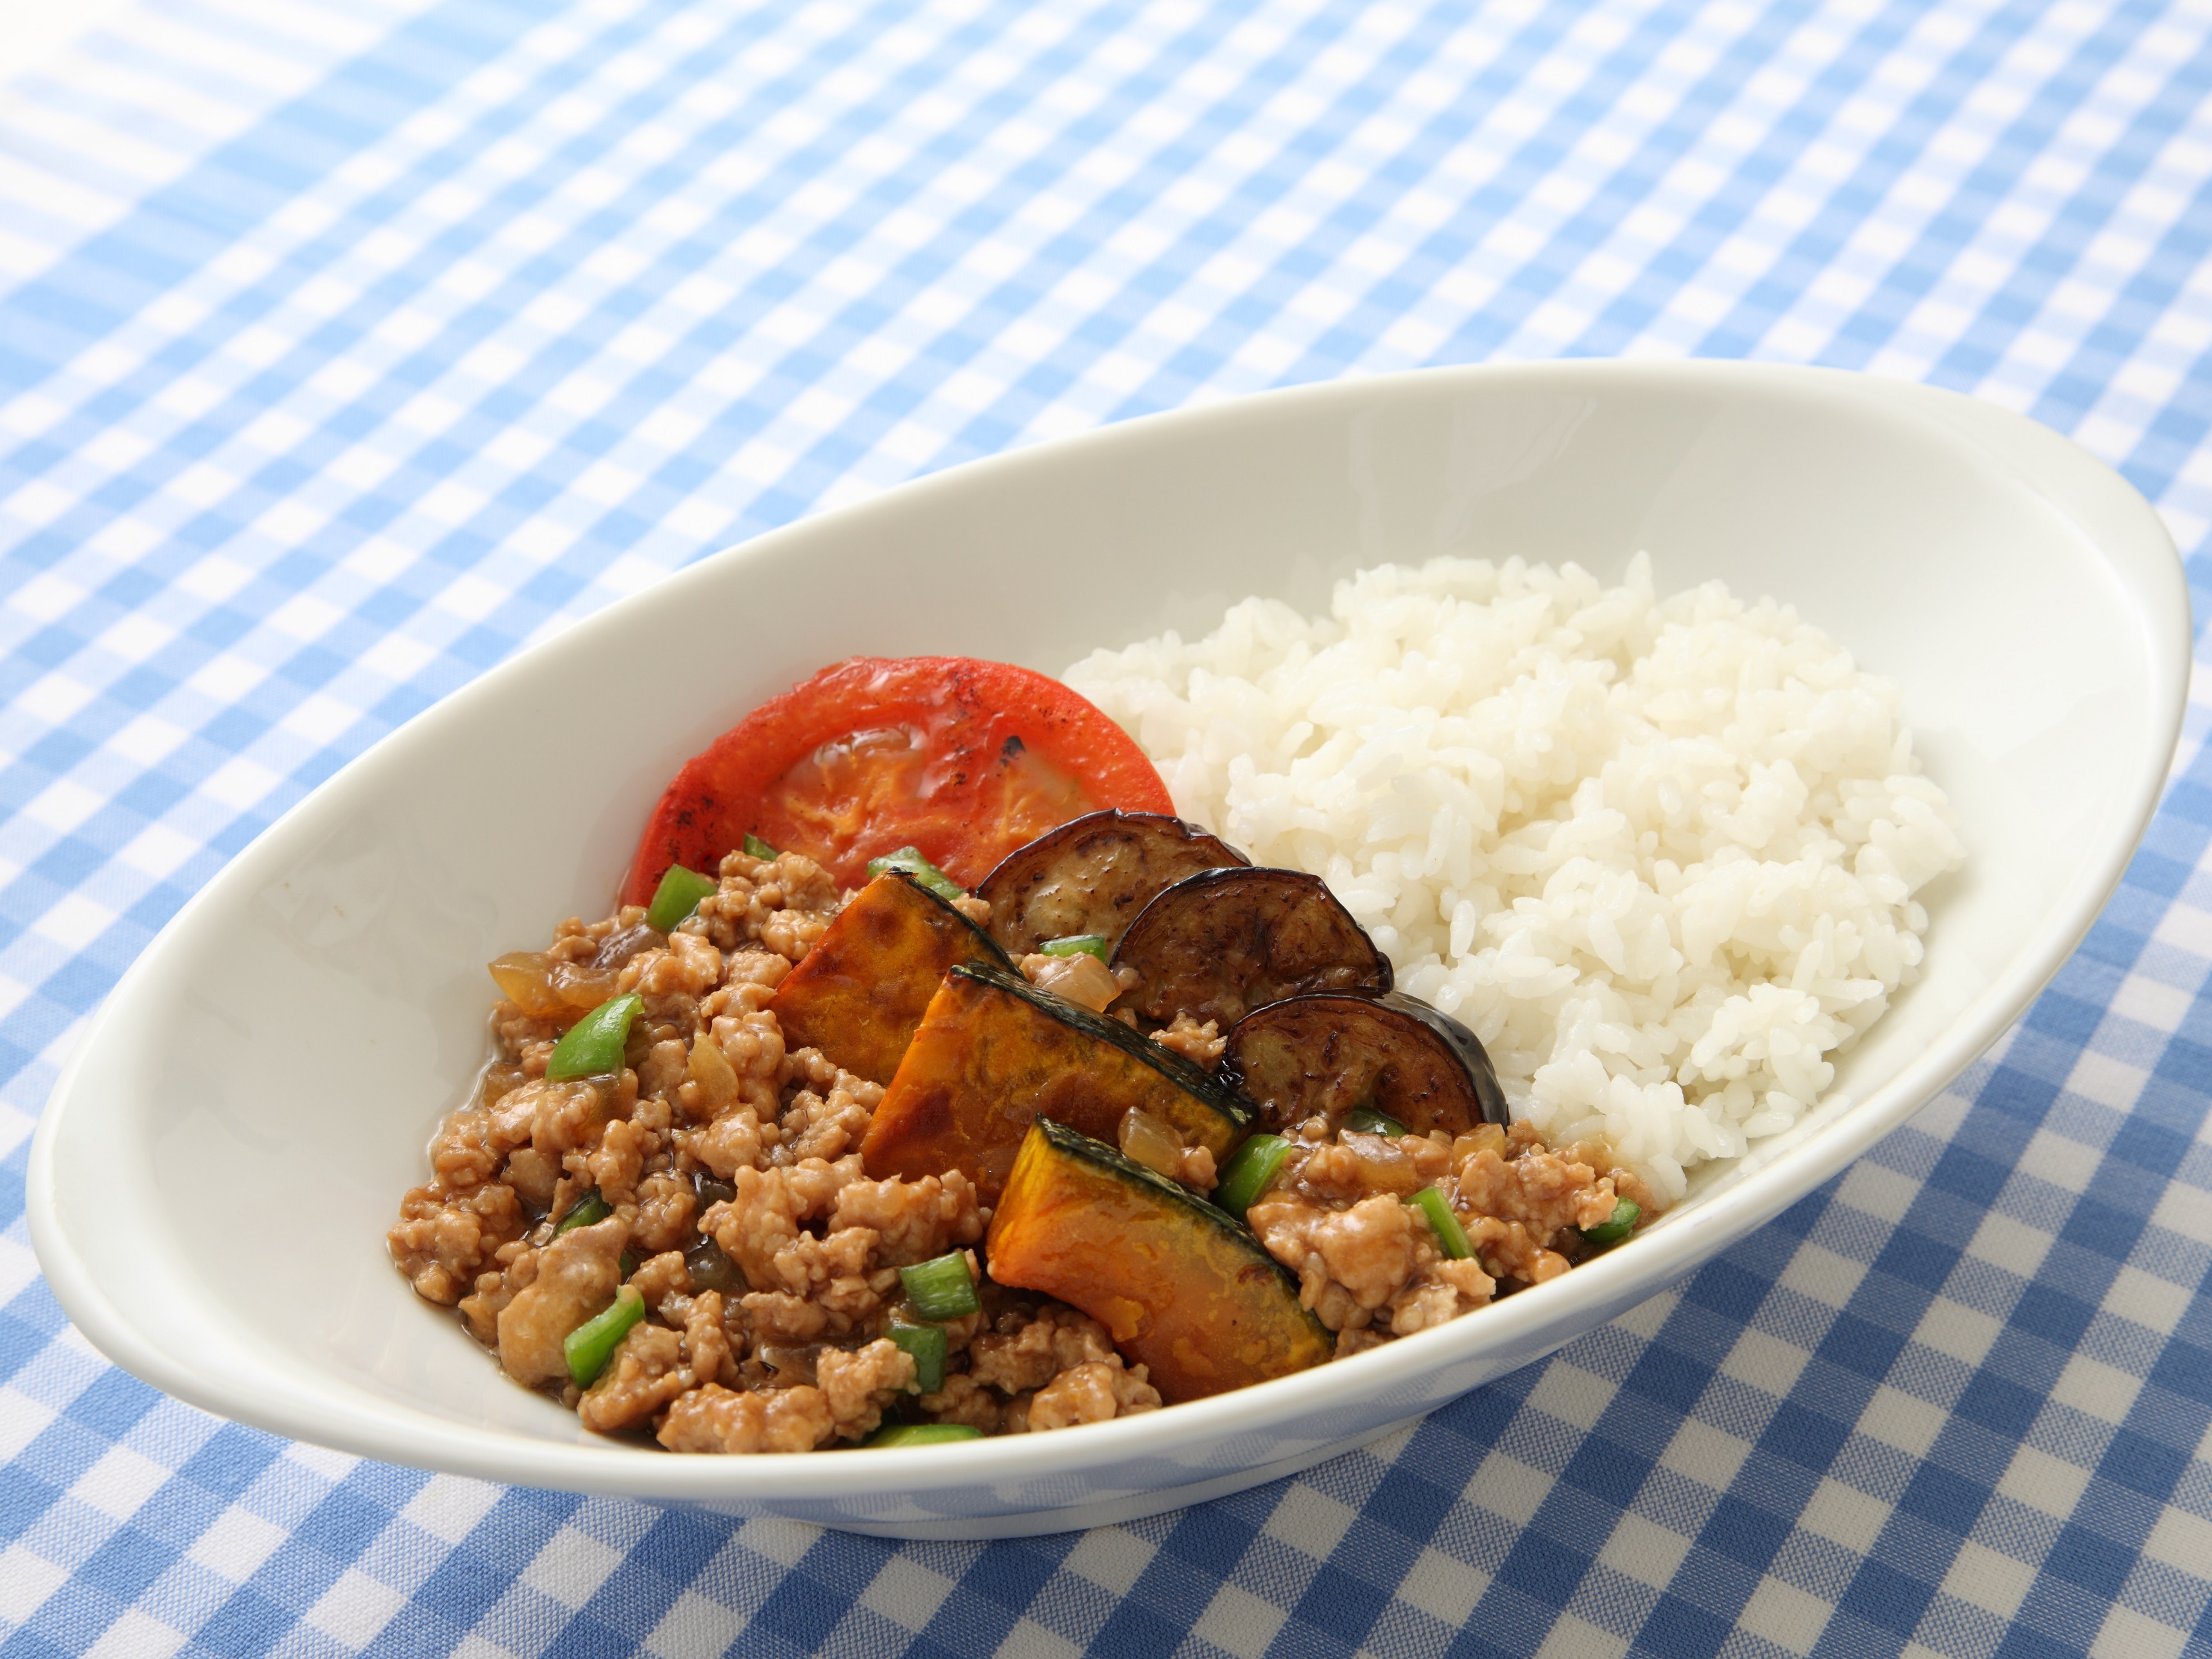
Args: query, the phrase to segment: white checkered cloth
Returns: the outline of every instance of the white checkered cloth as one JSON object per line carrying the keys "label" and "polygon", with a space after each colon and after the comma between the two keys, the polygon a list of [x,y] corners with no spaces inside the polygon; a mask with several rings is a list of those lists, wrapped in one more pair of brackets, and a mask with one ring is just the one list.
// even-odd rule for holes
{"label": "white checkered cloth", "polygon": [[1990,0],[1449,4],[586,4],[551,15],[525,0],[156,0],[0,94],[0,1632],[26,1654],[575,1653],[1619,1656],[2212,1654],[2212,863],[2201,702],[2151,837],[2097,932],[2002,1050],[1865,1161],[1667,1297],[1393,1439],[1289,1481],[1159,1520],[1023,1543],[907,1546],[426,1476],[276,1441],[179,1407],[108,1366],[68,1329],[35,1271],[21,1217],[25,1140],[75,1030],[153,932],[222,860],[349,757],[492,661],[707,550],[961,459],[1225,393],[1422,363],[1590,354],[1744,356],[1856,367],[1973,391],[2074,434],[2158,503],[2203,582],[2212,420],[2212,14],[2201,5]]}

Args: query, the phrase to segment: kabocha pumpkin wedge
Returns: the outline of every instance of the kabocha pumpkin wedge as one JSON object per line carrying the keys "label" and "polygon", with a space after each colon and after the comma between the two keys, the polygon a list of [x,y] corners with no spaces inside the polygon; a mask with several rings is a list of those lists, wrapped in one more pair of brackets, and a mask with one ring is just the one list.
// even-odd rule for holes
{"label": "kabocha pumpkin wedge", "polygon": [[890,1081],[947,969],[961,962],[1006,965],[1002,953],[981,929],[907,875],[893,871],[871,880],[836,916],[814,947],[781,983],[771,1003],[789,1049],[813,1046],[839,1066],[878,1085]]}
{"label": "kabocha pumpkin wedge", "polygon": [[1113,1139],[1125,1114],[1136,1108],[1167,1122],[1189,1147],[1203,1146],[1221,1159],[1249,1126],[1249,1109],[1194,1063],[1127,1027],[1035,987],[1017,973],[973,962],[947,971],[878,1108],[861,1151],[871,1177],[936,1175],[958,1168],[992,1200],[1003,1183],[1032,1120],[1045,1115],[1096,1135]]}
{"label": "kabocha pumpkin wedge", "polygon": [[1334,1355],[1333,1336],[1300,1302],[1298,1281],[1225,1213],[1099,1141],[1042,1116],[1030,1127],[997,1204],[987,1244],[990,1276],[1000,1284],[1047,1293],[1100,1320],[1127,1360],[1148,1366],[1152,1382],[1169,1404],[1204,1397],[1318,1365]]}

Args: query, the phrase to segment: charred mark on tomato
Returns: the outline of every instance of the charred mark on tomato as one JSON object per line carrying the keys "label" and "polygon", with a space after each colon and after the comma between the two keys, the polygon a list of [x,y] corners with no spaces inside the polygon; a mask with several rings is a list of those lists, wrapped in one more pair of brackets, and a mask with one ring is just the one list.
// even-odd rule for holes
{"label": "charred mark on tomato", "polygon": [[640,843],[625,893],[642,903],[668,863],[712,871],[748,829],[775,847],[815,859],[843,884],[859,885],[866,858],[888,846],[915,844],[955,881],[972,884],[1010,852],[1047,829],[1103,806],[1163,812],[1170,807],[1164,784],[1133,739],[1067,687],[1029,670],[967,659],[850,659],[763,704],[689,762],[667,788]]}

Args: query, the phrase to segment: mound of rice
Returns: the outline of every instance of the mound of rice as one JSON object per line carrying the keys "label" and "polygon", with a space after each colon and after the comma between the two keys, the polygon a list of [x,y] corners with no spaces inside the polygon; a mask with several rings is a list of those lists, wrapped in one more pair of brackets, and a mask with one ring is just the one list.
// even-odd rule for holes
{"label": "mound of rice", "polygon": [[1449,559],[1370,569],[1338,585],[1326,619],[1258,599],[1232,607],[1216,632],[1188,645],[1174,634],[1083,659],[1063,677],[1128,728],[1158,763],[1180,810],[1255,859],[1320,873],[1394,960],[1401,986],[1468,1023],[1488,1048],[1513,1103],[1553,1144],[1601,1134],[1669,1200],[1683,1194],[1686,1170],[1788,1127],[1832,1080],[1829,1054],[1866,1030],[1917,971],[1928,918],[1912,896],[1963,854],[1945,794],[1921,772],[1893,687],[1784,605],[1741,603],[1717,582],[1658,602],[1643,555],[1612,589],[1578,568]]}

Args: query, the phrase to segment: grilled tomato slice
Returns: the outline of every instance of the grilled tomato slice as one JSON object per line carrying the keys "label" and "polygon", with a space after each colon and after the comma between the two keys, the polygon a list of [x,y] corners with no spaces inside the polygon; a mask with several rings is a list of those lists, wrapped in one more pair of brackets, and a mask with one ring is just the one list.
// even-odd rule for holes
{"label": "grilled tomato slice", "polygon": [[671,864],[709,872],[748,836],[817,860],[848,887],[862,884],[869,859],[911,845],[958,884],[971,889],[1009,853],[1060,823],[1109,807],[1163,814],[1173,810],[1164,784],[1136,742],[1087,700],[1049,677],[1010,665],[955,657],[846,659],[761,706],[683,767],[653,811],[624,887],[624,902],[644,904]]}

